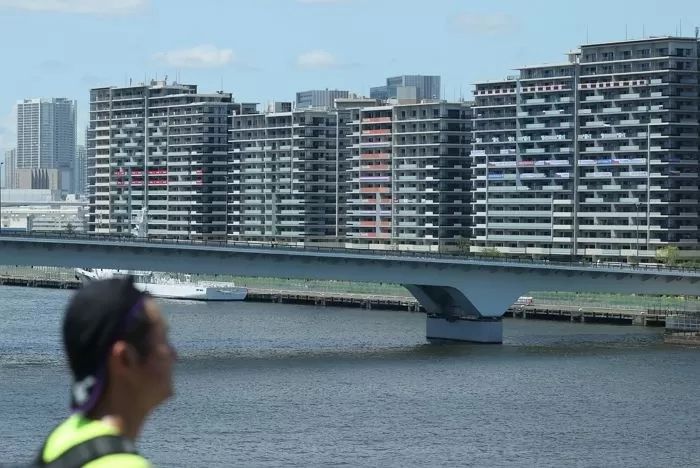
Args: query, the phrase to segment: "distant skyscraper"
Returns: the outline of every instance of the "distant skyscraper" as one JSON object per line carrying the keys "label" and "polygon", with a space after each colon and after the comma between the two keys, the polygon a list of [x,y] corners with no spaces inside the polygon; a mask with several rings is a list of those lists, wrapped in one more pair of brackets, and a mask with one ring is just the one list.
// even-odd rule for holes
{"label": "distant skyscraper", "polygon": [[387,78],[385,86],[373,87],[370,90],[370,97],[374,99],[387,100],[387,99],[414,100],[418,101],[426,99],[441,99],[441,93],[440,76],[414,75],[403,75]]}
{"label": "distant skyscraper", "polygon": [[78,145],[74,165],[74,192],[77,194],[83,194],[86,192],[87,182],[87,153],[85,145]]}
{"label": "distant skyscraper", "polygon": [[296,105],[297,109],[308,108],[310,107],[319,108],[323,107],[328,108],[332,108],[334,105],[335,99],[342,98],[348,98],[350,94],[349,91],[343,90],[311,90],[299,92],[296,93]]}
{"label": "distant skyscraper", "polygon": [[16,173],[16,149],[12,149],[5,152],[3,169],[2,188],[13,189],[17,188]]}
{"label": "distant skyscraper", "polygon": [[64,98],[53,98],[49,99],[27,99],[18,103],[17,108],[17,142],[16,165],[18,169],[54,169],[60,171],[62,179],[61,188],[66,191],[71,191],[73,162],[76,154],[76,101],[69,100]]}

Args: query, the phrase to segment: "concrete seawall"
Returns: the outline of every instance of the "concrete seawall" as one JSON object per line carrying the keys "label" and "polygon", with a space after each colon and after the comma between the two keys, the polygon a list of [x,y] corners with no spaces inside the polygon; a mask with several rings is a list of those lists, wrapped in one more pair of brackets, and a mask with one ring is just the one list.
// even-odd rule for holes
{"label": "concrete seawall", "polygon": [[51,278],[7,276],[0,276],[0,285],[10,286],[33,287],[56,289],[78,289],[81,283],[77,280],[72,280]]}
{"label": "concrete seawall", "polygon": [[415,299],[408,297],[350,293],[305,291],[249,288],[249,292],[246,301],[315,305],[319,306],[350,307],[370,309],[405,310],[416,312],[424,312],[423,308]]}
{"label": "concrete seawall", "polygon": [[672,332],[664,335],[664,343],[688,346],[700,347],[700,332]]}
{"label": "concrete seawall", "polygon": [[505,315],[515,318],[573,322],[582,323],[602,323],[622,325],[634,325],[660,327],[665,325],[667,315],[672,313],[673,311],[616,309],[612,308],[608,309],[597,307],[588,307],[584,304],[577,306],[567,306],[542,304],[524,307],[511,307]]}

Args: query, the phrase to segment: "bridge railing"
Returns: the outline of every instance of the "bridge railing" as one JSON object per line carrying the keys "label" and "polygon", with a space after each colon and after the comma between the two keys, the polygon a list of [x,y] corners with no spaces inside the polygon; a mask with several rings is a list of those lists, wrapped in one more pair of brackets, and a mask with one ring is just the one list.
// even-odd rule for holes
{"label": "bridge railing", "polygon": [[467,255],[457,252],[427,252],[400,250],[385,250],[366,247],[347,247],[343,248],[305,245],[301,246],[270,242],[226,241],[169,239],[149,237],[145,238],[139,238],[129,235],[70,233],[40,232],[7,232],[3,230],[0,234],[0,238],[33,238],[45,240],[99,241],[110,242],[139,243],[158,245],[187,246],[197,246],[227,248],[272,249],[276,251],[355,254],[354,253],[379,257],[386,257],[458,260],[467,263],[486,263],[543,266],[562,266],[596,268],[617,268],[632,271],[657,271],[687,273],[700,273],[700,268],[692,266],[668,266],[660,264],[634,264],[618,262],[596,262],[581,260],[553,260],[547,259],[537,260],[509,257],[479,256],[471,254]]}

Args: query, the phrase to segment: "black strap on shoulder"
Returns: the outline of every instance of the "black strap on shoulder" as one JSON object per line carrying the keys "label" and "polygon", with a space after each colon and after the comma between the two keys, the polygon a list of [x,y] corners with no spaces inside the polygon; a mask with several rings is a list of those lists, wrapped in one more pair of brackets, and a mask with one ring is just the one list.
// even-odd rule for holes
{"label": "black strap on shoulder", "polygon": [[117,454],[138,454],[134,444],[124,437],[115,435],[106,435],[93,438],[76,445],[70,448],[55,460],[47,463],[40,459],[38,465],[45,468],[79,468],[88,463],[108,455]]}

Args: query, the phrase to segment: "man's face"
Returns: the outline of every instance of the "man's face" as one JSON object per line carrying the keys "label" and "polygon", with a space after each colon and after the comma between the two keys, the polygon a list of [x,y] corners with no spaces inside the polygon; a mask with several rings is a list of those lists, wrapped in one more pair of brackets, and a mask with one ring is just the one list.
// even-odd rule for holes
{"label": "man's face", "polygon": [[143,392],[144,403],[152,409],[173,395],[173,382],[172,373],[176,355],[175,351],[168,339],[168,327],[157,303],[151,297],[145,301],[144,312],[151,322],[151,328],[148,339],[148,352],[137,368],[138,380],[142,383],[141,388]]}

